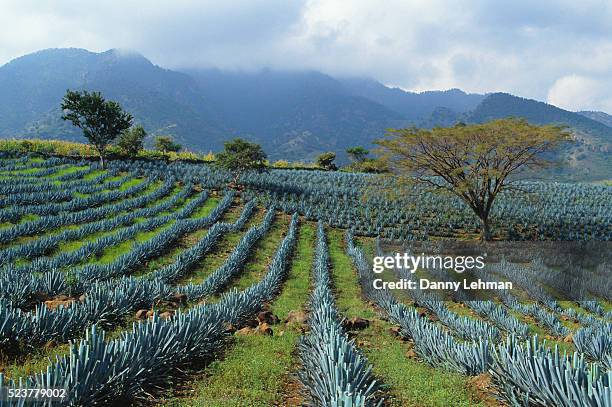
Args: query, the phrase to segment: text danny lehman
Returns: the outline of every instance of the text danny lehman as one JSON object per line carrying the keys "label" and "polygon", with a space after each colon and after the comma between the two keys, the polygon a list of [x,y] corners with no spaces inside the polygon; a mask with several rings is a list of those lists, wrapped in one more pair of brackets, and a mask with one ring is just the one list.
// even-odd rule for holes
{"label": "text danny lehman", "polygon": [[513,290],[513,283],[509,281],[485,281],[481,279],[474,281],[468,281],[466,278],[461,281],[434,281],[423,278],[417,280],[403,279],[395,281],[385,281],[382,279],[374,279],[372,284],[374,289],[407,290],[413,290],[417,289],[426,290],[451,290],[456,292],[461,289],[466,290]]}

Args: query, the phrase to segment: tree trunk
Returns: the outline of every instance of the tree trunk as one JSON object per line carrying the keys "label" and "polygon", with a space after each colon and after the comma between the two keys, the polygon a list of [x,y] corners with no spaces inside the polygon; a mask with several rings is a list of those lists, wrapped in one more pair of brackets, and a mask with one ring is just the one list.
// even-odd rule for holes
{"label": "tree trunk", "polygon": [[234,187],[236,189],[240,188],[239,179],[241,175],[241,171],[234,173],[234,175],[231,183]]}
{"label": "tree trunk", "polygon": [[491,233],[488,219],[488,215],[480,218],[481,221],[480,238],[481,241],[490,241],[491,239]]}
{"label": "tree trunk", "polygon": [[105,167],[104,152],[105,148],[103,146],[95,145],[94,146],[95,150],[98,154],[100,161],[101,168],[104,169]]}

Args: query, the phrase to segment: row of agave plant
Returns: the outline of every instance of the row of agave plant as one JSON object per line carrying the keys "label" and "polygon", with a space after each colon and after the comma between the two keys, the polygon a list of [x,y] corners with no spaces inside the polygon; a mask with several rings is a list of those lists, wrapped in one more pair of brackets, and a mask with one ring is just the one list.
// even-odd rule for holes
{"label": "row of agave plant", "polygon": [[[43,235],[19,244],[6,247],[0,250],[0,264],[5,265],[14,262],[19,259],[26,260],[31,260],[44,255],[48,255],[58,248],[60,244],[71,241],[78,241],[91,234],[109,232],[119,227],[132,225],[139,218],[147,218],[154,217],[162,212],[170,210],[191,196],[194,191],[192,185],[186,185],[179,192],[168,197],[162,196],[158,203],[152,202],[147,204],[143,202],[143,206],[134,208],[124,213],[119,213],[108,218],[67,229],[61,232],[48,235]],[[158,193],[164,194],[170,192],[173,186],[168,182]]]}
{"label": "row of agave plant", "polygon": [[[528,336],[530,331],[529,326],[508,312],[505,307],[490,300],[474,300],[466,293],[461,286],[455,293],[455,298],[467,306],[482,317],[489,320],[497,327],[505,332],[524,338]],[[437,268],[432,268],[428,270],[431,275],[441,281],[447,281],[449,277],[444,270]],[[494,339],[488,333],[488,328],[483,326],[478,330],[483,331],[483,336],[474,336],[468,333],[462,337],[469,339],[477,339],[480,337],[489,337],[489,339]],[[498,281],[489,274],[475,269],[477,276],[486,281]],[[384,255],[381,244],[381,238],[375,239],[377,255],[380,256]],[[404,273],[399,270],[395,272],[403,278],[413,279],[413,275],[409,273]],[[472,324],[468,323],[465,327],[459,327],[460,331],[465,331]],[[416,290],[417,295],[423,297],[424,293],[420,290]],[[404,248],[408,253],[412,250],[409,245]],[[430,300],[436,301],[435,297]]]}
{"label": "row of agave plant", "polygon": [[510,334],[523,338],[527,338],[530,332],[529,326],[508,312],[506,308],[501,305],[489,300],[480,301],[476,300],[471,300],[469,301],[464,301],[464,303],[482,317],[491,321],[499,328]]}
{"label": "row of agave plant", "polygon": [[166,179],[170,178],[188,183],[200,184],[203,188],[214,189],[223,189],[231,179],[230,175],[226,172],[215,170],[212,166],[200,164],[191,164],[179,162],[169,163],[158,161],[142,161],[120,160],[113,160],[108,163],[107,169],[112,170],[116,170],[122,172],[129,172],[143,176],[147,176],[159,179]]}
{"label": "row of agave plant", "polygon": [[342,317],[337,309],[332,291],[332,284],[329,267],[329,255],[323,223],[318,221],[317,243],[313,268],[313,288],[310,299],[310,311],[309,318],[310,332],[299,339],[299,355],[302,365],[299,375],[314,404],[318,406],[373,406],[382,405],[383,400],[378,395],[379,386],[372,373],[372,368],[367,359],[349,338],[342,326]]}
{"label": "row of agave plant", "polygon": [[[105,235],[95,240],[86,243],[76,250],[70,251],[62,252],[49,256],[37,257],[29,263],[20,265],[11,265],[0,268],[0,273],[10,268],[12,272],[18,272],[26,274],[39,273],[43,273],[49,270],[60,269],[86,261],[95,257],[102,253],[108,247],[113,246],[133,238],[137,233],[148,232],[153,230],[173,220],[177,220],[186,218],[192,215],[208,198],[208,192],[204,191],[177,210],[169,214],[164,214],[158,215],[152,214],[145,220],[135,223],[130,226],[116,230],[112,230],[113,234]],[[190,185],[176,196],[183,197],[183,201],[194,191]]]}
{"label": "row of agave plant", "polygon": [[[547,306],[563,315],[570,316],[587,326],[576,331],[572,337],[578,351],[585,354],[589,360],[602,363],[609,370],[612,352],[612,335],[610,335],[610,324],[601,319],[581,313],[571,312],[572,308],[561,310],[556,301],[538,286],[537,292],[540,297],[544,296]],[[488,319],[507,332],[521,338],[527,338],[529,334],[529,326],[519,320],[508,312],[504,306],[491,301],[476,301],[468,299],[464,291],[460,290],[456,293],[459,300],[484,318]],[[522,304],[518,299],[508,292],[500,292],[503,302],[511,309],[523,314],[532,316],[554,335],[565,337],[571,332],[560,321],[554,313],[549,312],[537,303],[529,305]],[[593,312],[601,317],[605,317],[606,313],[597,301],[579,301],[582,306],[591,308]],[[495,277],[485,270],[476,272],[479,278],[489,281],[496,281]],[[508,277],[512,276],[516,280],[525,280],[524,275],[518,276],[523,267],[519,267],[512,273],[503,273]],[[449,278],[443,271],[434,269],[429,272],[442,280]],[[419,305],[429,308],[426,304],[419,300]],[[456,333],[465,338],[459,329]],[[471,339],[478,339],[477,334]],[[440,322],[445,323],[443,317]],[[522,283],[527,284],[527,279]]]}
{"label": "row of agave plant", "polygon": [[[99,187],[104,186],[112,187],[117,185],[118,186],[129,180],[132,175],[127,173],[125,176],[120,176],[117,170],[110,170],[89,178],[83,178],[70,181],[61,182],[57,182],[52,179],[41,178],[34,182],[23,182],[25,179],[18,177],[12,177],[4,179],[0,179],[0,194],[21,194],[47,192],[60,192],[66,190],[71,190],[82,193],[89,193],[97,191]],[[113,180],[109,178],[119,177],[119,179]]]}
{"label": "row of agave plant", "polygon": [[[569,331],[554,314],[549,312],[537,303],[526,305],[522,303],[511,293],[504,291],[500,291],[499,295],[504,305],[510,309],[521,314],[533,317],[545,327],[554,335],[564,337],[568,335]],[[488,300],[487,305],[483,306],[473,301],[465,303],[480,314],[490,319],[498,322],[508,327],[507,331],[521,338],[527,338],[530,330],[528,326],[510,314],[502,304],[495,304]],[[484,280],[492,282],[499,281],[491,272],[491,269],[476,271],[476,275]]]}
{"label": "row of agave plant", "polygon": [[0,221],[14,223],[18,221],[25,215],[49,216],[65,212],[73,212],[81,210],[93,208],[133,196],[151,187],[156,182],[148,178],[146,181],[138,183],[123,190],[118,189],[97,194],[90,195],[83,197],[76,197],[64,202],[56,202],[28,205],[13,205],[0,209]]}
{"label": "row of agave plant", "polygon": [[[578,329],[572,336],[572,340],[578,352],[582,353],[591,361],[600,363],[605,369],[612,370],[612,324],[606,323],[601,319],[590,316],[584,318],[589,322],[588,326]],[[492,321],[498,326],[516,337],[526,339],[529,335],[529,326],[507,312],[505,307],[492,301],[476,301],[468,299],[463,291],[459,290],[457,294],[459,300],[482,316]],[[510,293],[500,292],[504,303],[513,310],[523,314],[532,316],[550,331],[553,335],[564,336],[568,335],[570,331],[560,323],[559,319],[552,313],[547,311],[538,304],[524,305]],[[605,317],[606,313],[596,301],[580,301],[581,304],[589,307],[601,317]],[[488,281],[492,281],[496,278],[486,271],[477,271],[478,276]],[[429,270],[431,274],[441,279],[448,278],[442,270]],[[468,339],[478,339],[478,335],[470,338],[462,334],[463,328],[468,329],[469,323],[455,331],[462,337]],[[560,312],[560,308],[552,298],[547,298],[547,305]],[[419,300],[419,305],[431,308],[426,304]],[[576,319],[584,315],[583,313],[575,313]],[[448,326],[444,318],[440,318],[441,322]],[[562,310],[563,315],[567,314],[566,310]]]}
{"label": "row of agave plant", "polygon": [[[612,336],[611,325],[603,320],[594,316],[576,312],[571,308],[561,310],[556,301],[546,293],[545,300],[549,307],[562,315],[570,316],[586,326],[577,330],[572,336],[572,340],[578,352],[583,353],[589,360],[601,363],[606,369],[611,369],[612,363]],[[509,333],[521,338],[527,338],[529,334],[529,327],[510,314],[502,305],[489,301],[474,301],[461,297],[462,291],[458,290],[459,300],[482,316],[492,321],[498,326]],[[529,305],[522,304],[518,299],[508,292],[500,292],[503,302],[511,309],[520,313],[534,317],[537,321],[549,330],[553,335],[564,336],[568,335],[570,331],[563,325],[555,314],[547,311],[537,303]],[[606,313],[597,301],[580,301],[579,303],[585,308],[589,307],[592,311],[601,317],[606,317]],[[497,280],[491,274],[485,271],[478,271],[478,276],[488,281]],[[515,280],[518,273],[504,273],[507,277],[512,275]],[[434,269],[434,274],[440,278],[444,277],[441,272],[437,274]],[[544,292],[539,288],[537,293],[541,296]]]}
{"label": "row of agave plant", "polygon": [[[540,299],[541,303],[535,302],[528,305],[522,303],[512,294],[508,292],[502,291],[498,293],[504,305],[517,313],[532,317],[550,332],[554,335],[561,337],[566,337],[570,332],[562,323],[560,317],[564,316],[574,319],[584,326],[600,325],[602,320],[592,315],[584,313],[579,313],[572,308],[562,309],[554,298],[549,295],[538,285],[533,283],[521,287],[526,287]],[[489,281],[500,281],[489,271],[498,270],[494,265],[490,270],[477,273],[480,277]],[[506,276],[505,278],[515,281],[525,280],[513,273],[499,273]],[[525,337],[527,333],[523,334],[516,332],[517,336]],[[506,312],[502,305],[497,305],[497,307]],[[488,317],[495,314],[487,314]],[[521,283],[526,284],[526,280]]]}
{"label": "row of agave plant", "polygon": [[[531,316],[535,319],[555,336],[564,337],[570,334],[570,330],[562,324],[559,314],[561,309],[556,301],[540,284],[536,284],[528,277],[529,267],[525,267],[504,261],[489,266],[491,270],[509,279],[514,282],[528,293],[530,297],[536,300],[533,304],[527,305],[521,303],[516,297],[509,293],[505,292],[500,293],[503,302],[510,308],[522,314]],[[542,305],[546,303],[546,307]]]}
{"label": "row of agave plant", "polygon": [[[572,340],[578,352],[582,353],[591,361],[601,363],[605,369],[612,370],[612,324],[606,323],[604,319],[597,318],[591,315],[587,316],[583,313],[570,313],[577,321],[588,322],[585,327],[578,329],[572,336]],[[492,301],[474,301],[466,298],[462,290],[458,290],[458,299],[482,316],[492,321],[509,333],[524,339],[529,336],[529,327],[507,312],[505,307]],[[515,297],[511,294],[506,292],[500,292],[503,302],[511,309],[523,314],[532,316],[550,331],[553,335],[564,336],[568,335],[570,331],[562,325],[554,313],[548,312],[538,304],[524,305]],[[607,317],[606,313],[597,301],[579,301],[581,305],[601,317]],[[545,301],[550,308],[566,316],[571,308],[561,310],[556,301],[546,294]],[[488,271],[477,271],[478,276],[488,281],[497,280]],[[432,274],[441,279],[447,278],[442,270],[429,270]],[[516,273],[504,273],[507,277],[511,275],[516,279]],[[541,296],[545,294],[540,288],[537,293]]]}
{"label": "row of agave plant", "polygon": [[[609,299],[612,288],[612,279],[609,277],[612,265],[608,264],[608,259],[605,255],[600,259],[592,259],[600,263],[593,271],[579,265],[565,270],[557,270],[552,267],[547,266],[539,252],[528,266],[518,269],[521,273],[522,280],[532,280],[538,283],[539,292],[535,294],[552,309],[557,312],[562,310],[547,291],[542,289],[542,286],[552,288],[557,293],[565,298],[572,299],[583,308],[600,317],[612,320],[612,312],[606,312],[602,306],[594,299],[588,300],[589,294]],[[584,251],[590,255],[595,255],[595,251],[606,251],[610,245],[600,244]],[[521,266],[505,262],[506,267],[516,269]]]}
{"label": "row of agave plant", "polygon": [[209,226],[218,221],[225,212],[229,209],[233,202],[234,197],[234,193],[227,193],[215,208],[206,217],[180,219],[175,222],[169,227],[163,230],[150,239],[134,245],[130,251],[114,259],[112,262],[104,264],[87,264],[81,267],[70,270],[77,282],[86,285],[91,282],[108,279],[127,274],[140,266],[142,262],[154,257],[164,252],[182,237],[187,234]]}
{"label": "row of agave plant", "polygon": [[17,170],[9,170],[5,173],[0,173],[0,175],[5,175],[18,176],[33,181],[40,177],[47,177],[56,175],[57,173],[70,167],[70,164],[65,163],[60,165],[56,165],[44,168],[41,168],[36,171],[21,172],[18,170],[30,170],[29,166],[25,166]]}
{"label": "row of agave plant", "polygon": [[[92,165],[88,162],[82,161],[74,163],[67,160],[67,164],[50,168],[46,170],[39,171],[23,174],[19,174],[19,176],[36,182],[41,177],[52,177],[53,180],[62,182],[80,179],[98,170],[100,168],[96,165]],[[86,168],[70,171],[64,174],[59,174],[61,171],[69,169],[75,165],[78,167],[84,167]]]}
{"label": "row of agave plant", "polygon": [[355,245],[352,234],[347,232],[347,251],[352,258],[360,276],[360,281],[364,294],[381,309],[392,321],[400,326],[402,335],[413,340],[416,353],[431,365],[443,367],[466,375],[476,375],[487,372],[491,375],[501,397],[512,405],[555,406],[582,406],[605,407],[612,406],[612,371],[606,371],[597,364],[588,364],[583,355],[576,352],[570,355],[560,353],[556,346],[553,351],[535,336],[525,341],[511,334],[503,343],[493,344],[485,339],[461,342],[456,339],[435,323],[420,315],[414,307],[409,307],[398,301],[388,290],[377,290],[373,288],[373,272],[362,250]]}
{"label": "row of agave plant", "polygon": [[0,230],[0,244],[7,243],[12,241],[21,237],[30,236],[42,233],[65,226],[97,221],[113,216],[119,213],[139,208],[154,202],[171,193],[175,186],[170,180],[158,188],[144,194],[120,201],[111,204],[70,213],[62,213],[50,216],[44,216],[37,219],[22,222]]}
{"label": "row of agave plant", "polygon": [[[266,174],[245,174],[240,180],[247,185],[247,194],[255,195],[287,212],[297,211],[311,219],[324,219],[332,226],[357,228],[360,234],[379,235],[404,239],[424,239],[431,235],[448,235],[459,229],[477,231],[478,221],[461,202],[427,193],[416,188],[406,188],[406,198],[388,197],[389,179],[363,174],[332,173],[315,171],[295,171],[273,170]],[[501,196],[495,207],[493,216],[499,227],[510,232],[513,239],[581,239],[612,240],[610,200],[611,190],[604,186],[533,182],[522,186],[534,195],[541,198],[536,206],[524,197],[506,194]],[[172,177],[202,184],[206,188],[219,188],[228,183],[228,175],[204,165],[196,164],[114,160],[109,162],[109,168],[159,178]],[[516,225],[526,232],[519,232]]]}
{"label": "row of agave plant", "polygon": [[[128,274],[145,261],[163,252],[184,235],[215,223],[232,204],[235,194],[229,191],[214,209],[205,217],[189,219],[180,219],[148,240],[134,245],[130,251],[105,264],[88,264],[70,269],[70,275],[60,271],[52,270],[40,275],[32,275],[11,271],[11,267],[0,276],[0,293],[15,305],[25,303],[35,293],[43,293],[48,295],[69,294],[81,291],[95,282]],[[195,207],[189,206],[182,209],[190,211]]]}
{"label": "row of agave plant", "polygon": [[[527,338],[530,332],[529,326],[508,312],[504,306],[489,300],[474,300],[460,287],[455,293],[455,298],[464,304],[482,317],[490,321],[497,327],[505,332],[515,335],[522,338]],[[489,335],[487,325],[479,325],[481,328],[476,330],[481,332],[481,336],[465,333],[473,323],[467,323],[458,327],[460,331],[455,331],[464,338],[476,340],[480,337],[488,337],[491,341],[495,342],[500,339],[500,335]],[[448,280],[448,276],[446,272],[440,269],[435,268],[427,270],[440,281],[444,281]],[[486,281],[492,281],[489,275],[483,272],[479,276]],[[422,296],[422,291],[417,291]]]}
{"label": "row of agave plant", "polygon": [[[187,299],[193,301],[209,296],[219,292],[231,282],[240,272],[255,246],[255,245],[269,230],[275,218],[275,207],[268,210],[261,224],[251,227],[243,236],[227,259],[218,269],[214,271],[200,284],[189,283],[178,287],[177,290],[180,294],[186,295]],[[155,278],[159,278],[168,283],[175,281],[181,276],[194,264],[202,258],[202,251],[197,249],[197,244],[193,250],[184,251],[179,261],[153,274]],[[238,229],[234,225],[230,231]]]}
{"label": "row of agave plant", "polygon": [[233,277],[243,264],[255,242],[268,230],[274,219],[274,209],[270,209],[261,225],[253,227],[245,236],[224,264],[201,284],[191,284],[179,287],[172,287],[169,283],[179,279],[213,248],[223,234],[241,229],[246,223],[254,208],[252,200],[246,205],[240,217],[233,223],[218,222],[209,229],[208,233],[190,248],[178,255],[174,262],[143,278],[126,277],[104,281],[95,282],[84,291],[84,298],[82,302],[74,302],[67,306],[52,311],[40,303],[33,312],[24,312],[15,308],[9,303],[0,303],[0,346],[7,348],[26,343],[30,350],[51,340],[62,343],[74,338],[90,325],[95,324],[105,327],[111,326],[127,313],[139,309],[152,307],[156,300],[170,299],[175,292],[188,293],[188,299],[193,300],[220,292],[226,283]]}
{"label": "row of agave plant", "polygon": [[[263,199],[275,203],[284,210],[298,210],[307,217],[323,219],[333,226],[355,229],[360,234],[380,235],[387,238],[390,233],[396,238],[407,239],[411,237],[423,239],[430,235],[450,235],[458,229],[477,231],[478,222],[468,208],[456,199],[437,196],[417,187],[408,187],[389,197],[389,190],[396,190],[388,184],[391,177],[386,179],[371,175],[339,173],[333,174],[314,171],[273,171],[267,174],[250,174],[242,178],[253,194],[263,194]],[[610,206],[612,191],[609,187],[601,186],[535,182],[525,183],[522,187],[541,199],[535,204],[526,197],[515,194],[502,194],[493,209],[492,218],[496,220],[496,225],[508,232],[513,239],[547,239],[566,240],[571,237],[575,240],[589,239],[612,240],[612,211]]]}
{"label": "row of agave plant", "polygon": [[[0,383],[11,388],[65,388],[67,397],[52,404],[76,406],[110,405],[119,401],[126,403],[167,385],[175,373],[203,360],[208,360],[216,356],[226,343],[228,324],[239,326],[262,309],[265,303],[276,297],[286,276],[297,236],[298,216],[293,215],[288,233],[281,243],[264,277],[258,282],[241,292],[232,291],[224,295],[219,303],[198,305],[185,312],[180,312],[167,321],[156,316],[146,321],[134,324],[131,331],[124,333],[119,339],[106,340],[104,333],[94,326],[90,329],[85,339],[71,345],[68,355],[60,358],[43,372],[30,377],[7,381],[0,373]],[[7,405],[28,405],[29,401],[22,399]]]}
{"label": "row of agave plant", "polygon": [[[553,289],[565,298],[573,298],[578,305],[599,317],[612,321],[612,311],[606,312],[602,306],[595,300],[586,299],[590,293],[604,298],[611,299],[610,294],[612,291],[612,280],[610,273],[612,265],[608,264],[604,259],[600,265],[601,271],[596,270],[592,271],[579,267],[572,268],[570,272],[554,270],[546,266],[541,258],[536,258],[531,264],[525,277]],[[559,307],[553,307],[553,311],[564,311]],[[605,246],[600,249],[604,250],[610,246]]]}
{"label": "row of agave plant", "polygon": [[9,205],[39,205],[49,203],[56,203],[69,201],[73,199],[76,194],[89,195],[106,191],[115,190],[133,179],[129,174],[125,176],[119,176],[119,179],[107,179],[118,175],[114,172],[107,172],[90,180],[86,179],[82,179],[75,181],[54,184],[56,183],[45,182],[38,184],[20,184],[20,178],[10,178],[14,181],[12,185],[7,185],[0,187],[0,196],[4,196],[0,201],[0,207],[5,207]]}
{"label": "row of agave plant", "polygon": [[[361,174],[334,173],[315,171],[273,170],[265,174],[244,174],[240,179],[247,187],[246,194],[255,195],[287,212],[298,211],[310,219],[323,219],[332,226],[357,228],[360,234],[379,235],[404,239],[425,239],[432,235],[450,235],[458,229],[476,231],[478,227],[478,219],[457,199],[443,198],[414,187],[403,188],[404,197],[389,197],[390,178]],[[524,197],[507,194],[500,196],[492,215],[499,227],[505,230],[515,239],[579,239],[612,240],[612,211],[610,207],[612,190],[606,186],[531,182],[521,186],[541,199],[535,204]],[[109,168],[159,178],[171,177],[201,184],[206,188],[219,188],[228,183],[228,175],[204,165],[195,164],[113,160],[109,162]]]}
{"label": "row of agave plant", "polygon": [[[440,322],[452,330],[460,337],[467,340],[477,340],[480,338],[485,338],[493,342],[497,342],[501,337],[501,332],[496,327],[491,325],[485,321],[475,319],[464,316],[460,316],[456,313],[448,309],[443,299],[436,295],[424,291],[417,288],[409,291],[413,301],[420,306],[425,308],[437,316]],[[415,274],[407,272],[406,270],[398,269],[396,271],[402,278],[415,281]],[[442,270],[430,269],[432,276],[437,277],[444,281],[447,278]]]}
{"label": "row of agave plant", "polygon": [[612,323],[606,323],[578,329],[573,336],[573,341],[576,348],[579,352],[583,353],[592,360],[600,363],[608,370],[612,370]]}
{"label": "row of agave plant", "polygon": [[17,157],[12,157],[2,152],[0,155],[0,171],[13,171],[17,169],[26,168],[39,168],[53,166],[59,164],[61,161],[61,159],[54,157],[47,160],[39,161],[30,161],[31,157],[28,154]]}

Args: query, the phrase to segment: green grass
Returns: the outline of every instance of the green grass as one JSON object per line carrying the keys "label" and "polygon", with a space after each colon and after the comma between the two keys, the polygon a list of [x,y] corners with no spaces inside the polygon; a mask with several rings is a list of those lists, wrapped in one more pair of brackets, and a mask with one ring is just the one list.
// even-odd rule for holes
{"label": "green grass", "polygon": [[120,244],[106,248],[99,257],[90,263],[104,264],[108,264],[114,261],[121,256],[131,251],[134,246],[139,243],[142,243],[153,238],[160,233],[172,226],[176,221],[172,220],[156,229],[150,231],[137,233],[133,238],[122,242]]}
{"label": "green grass", "polygon": [[50,175],[49,178],[57,178],[61,176],[71,174],[79,171],[88,169],[90,167],[88,166],[70,166],[66,168],[64,168]]}
{"label": "green grass", "polygon": [[280,295],[272,305],[271,311],[281,319],[285,319],[291,311],[303,308],[305,298],[303,297],[308,294],[310,286],[310,275],[313,261],[315,244],[316,228],[314,224],[305,222],[299,229],[299,237],[295,252],[292,258],[291,269],[289,276]]}
{"label": "green grass", "polygon": [[[292,387],[291,373],[298,368],[294,353],[300,332],[296,327],[291,327],[282,323],[273,327],[274,336],[251,335],[247,336],[235,336],[232,346],[226,353],[223,359],[213,362],[206,370],[206,376],[198,382],[189,384],[190,391],[187,396],[179,397],[166,401],[163,405],[176,407],[199,406],[216,406],[221,407],[242,406],[300,405],[294,394],[288,394],[287,389]],[[298,243],[294,254],[288,279],[281,294],[272,305],[271,310],[283,320],[289,311],[302,309],[308,297],[310,271],[312,266],[315,229],[312,224],[306,224],[300,227]],[[274,251],[268,251],[269,256],[273,255]]]}
{"label": "green grass", "polygon": [[3,361],[0,364],[0,371],[4,374],[6,378],[16,378],[29,376],[46,370],[50,360],[54,361],[57,356],[62,356],[68,353],[70,348],[68,343],[57,346],[53,346],[46,349],[41,347],[35,350],[35,353],[28,355],[26,359],[21,355],[15,359],[5,357]]}
{"label": "green grass", "polygon": [[[20,169],[9,171],[4,171],[0,172],[0,174],[4,177],[10,178],[12,176],[35,174],[47,170],[46,168],[28,168],[24,169]],[[55,174],[50,174],[52,175],[47,175],[41,177],[43,178],[50,177]],[[69,168],[71,167],[66,167]]]}
{"label": "green grass", "polygon": [[[76,240],[61,242],[56,250],[54,250],[51,254],[55,253],[68,252],[76,250],[83,246],[85,244],[90,243],[102,237],[112,235],[125,228],[146,220],[145,218],[137,218],[131,223],[119,227],[110,231],[93,233],[78,240]],[[180,188],[176,187],[170,195],[159,201],[154,202],[154,204],[158,204],[170,199],[180,191]],[[180,201],[172,208],[179,209],[188,201]],[[122,212],[116,216],[120,216],[128,212]],[[74,225],[74,229],[83,225]]]}
{"label": "green grass", "polygon": [[[20,237],[6,244],[0,245],[2,247],[12,246],[22,244],[39,238],[52,236],[62,232],[67,229],[75,229],[85,225],[88,223],[78,224],[66,225],[59,228],[50,230],[43,233],[30,236],[26,236]],[[158,181],[153,183],[145,189],[132,196],[135,197],[146,195],[148,193],[152,192],[162,184]],[[151,202],[144,207],[149,207],[157,204],[171,198],[171,195],[177,192],[175,191],[159,201]],[[36,215],[24,215],[27,217],[32,217],[28,220],[34,220],[39,217]],[[116,214],[116,216],[122,215],[128,213],[128,211],[124,211]],[[22,217],[22,221],[24,221]]]}
{"label": "green grass", "polygon": [[210,196],[201,207],[195,210],[191,217],[195,219],[204,217],[208,215],[219,203],[221,199],[215,196]]}
{"label": "green grass", "polygon": [[132,178],[122,184],[118,189],[119,191],[123,191],[140,184],[144,182],[144,178]]}
{"label": "green grass", "polygon": [[127,174],[119,174],[117,175],[106,179],[106,182],[111,182],[123,180]]}
{"label": "green grass", "polygon": [[[175,246],[166,253],[152,259],[138,271],[137,275],[143,275],[165,266],[174,262],[179,254],[190,247],[204,237],[208,232],[208,228],[204,228],[188,234],[182,237]],[[224,215],[221,219],[221,221],[228,222],[233,222],[234,219],[239,216],[243,208],[239,206],[234,206],[224,213]],[[205,259],[210,255],[206,254]]]}
{"label": "green grass", "polygon": [[[5,376],[5,378],[16,378],[29,376],[46,371],[50,361],[55,362],[57,357],[61,357],[67,355],[70,349],[70,343],[55,344],[51,342],[43,347],[39,347],[28,353],[21,352],[16,356],[10,357],[3,355],[0,361],[0,370]],[[110,330],[106,331],[106,339],[109,340],[117,338],[132,325],[126,323],[121,323]]]}
{"label": "green grass", "polygon": [[40,218],[40,216],[36,214],[27,214],[23,216],[20,219],[19,223],[27,222],[36,220]]}
{"label": "green grass", "polygon": [[[244,231],[255,225],[260,223],[264,215],[264,211],[260,210],[253,214],[242,230],[224,234],[220,240],[215,244],[215,248],[204,257],[194,269],[190,275],[181,280],[180,284],[189,284],[187,283],[199,284],[203,282],[210,274],[221,266],[226,260],[229,255],[234,249],[244,235]],[[236,207],[227,212],[228,216],[223,218],[223,222],[232,222],[236,219],[231,218],[240,215],[242,207],[239,209]]]}
{"label": "green grass", "polygon": [[[119,245],[112,246],[104,250],[102,254],[97,258],[90,263],[107,264],[115,260],[122,255],[131,251],[135,244],[141,243],[151,239],[160,233],[172,226],[177,220],[172,220],[167,223],[151,231],[137,233],[133,238],[120,243]],[[197,218],[204,217],[210,213],[213,208],[217,206],[219,199],[211,196],[190,218]],[[160,253],[159,256],[164,255]]]}
{"label": "green grass", "polygon": [[[122,255],[129,252],[136,244],[145,242],[153,238],[160,233],[172,226],[177,220],[170,220],[170,221],[159,227],[150,231],[137,233],[133,238],[124,241],[117,245],[106,248],[98,258],[92,260],[91,263],[106,264],[112,262]],[[210,197],[190,218],[196,218],[203,217],[210,213],[214,207],[216,207],[219,202],[218,198]],[[159,253],[160,256],[164,256],[167,254]]]}
{"label": "green grass", "polygon": [[338,308],[346,318],[358,316],[370,320],[370,325],[367,329],[357,332],[355,336],[356,342],[373,366],[374,375],[387,386],[384,393],[389,406],[476,406],[483,405],[474,389],[469,386],[469,378],[456,373],[434,368],[421,361],[405,355],[410,349],[409,345],[394,337],[389,332],[391,324],[378,318],[373,308],[362,300],[358,279],[351,260],[344,250],[344,231],[330,230],[328,234],[330,256],[332,264],[332,273]]}
{"label": "green grass", "polygon": [[90,180],[95,178],[106,173],[108,171],[104,170],[95,170],[83,176],[83,179],[86,180]]}
{"label": "green grass", "polygon": [[243,290],[260,280],[267,271],[267,267],[275,253],[278,246],[284,237],[287,231],[289,223],[289,216],[281,213],[278,213],[273,224],[267,234],[256,244],[256,248],[254,253],[245,266],[243,272],[239,278],[231,287]]}

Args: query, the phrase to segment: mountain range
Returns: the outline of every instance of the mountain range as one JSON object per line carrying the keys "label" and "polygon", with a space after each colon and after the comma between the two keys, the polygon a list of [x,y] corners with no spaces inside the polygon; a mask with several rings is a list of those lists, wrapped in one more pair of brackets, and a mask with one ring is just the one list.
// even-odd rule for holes
{"label": "mountain range", "polygon": [[573,180],[612,179],[609,156],[612,145],[612,116],[602,112],[571,112],[548,104],[503,93],[470,94],[457,89],[416,93],[386,86],[372,79],[333,77],[317,71],[285,71],[263,70],[255,72],[222,71],[215,69],[168,70],[153,64],[139,53],[114,50],[96,53],[81,49],[65,48],[43,50],[17,58],[0,67],[0,137],[56,138],[83,141],[79,131],[61,119],[60,102],[67,89],[100,90],[106,98],[118,101],[151,134],[170,134],[189,149],[206,152],[221,150],[224,140],[239,136],[261,143],[271,159],[310,160],[323,151],[337,151],[342,162],[346,147],[360,145],[371,148],[373,140],[380,138],[388,128],[449,126],[458,122],[477,123],[510,116],[523,117],[535,124],[564,124],[572,130],[576,142],[561,152],[570,166],[556,174]]}

